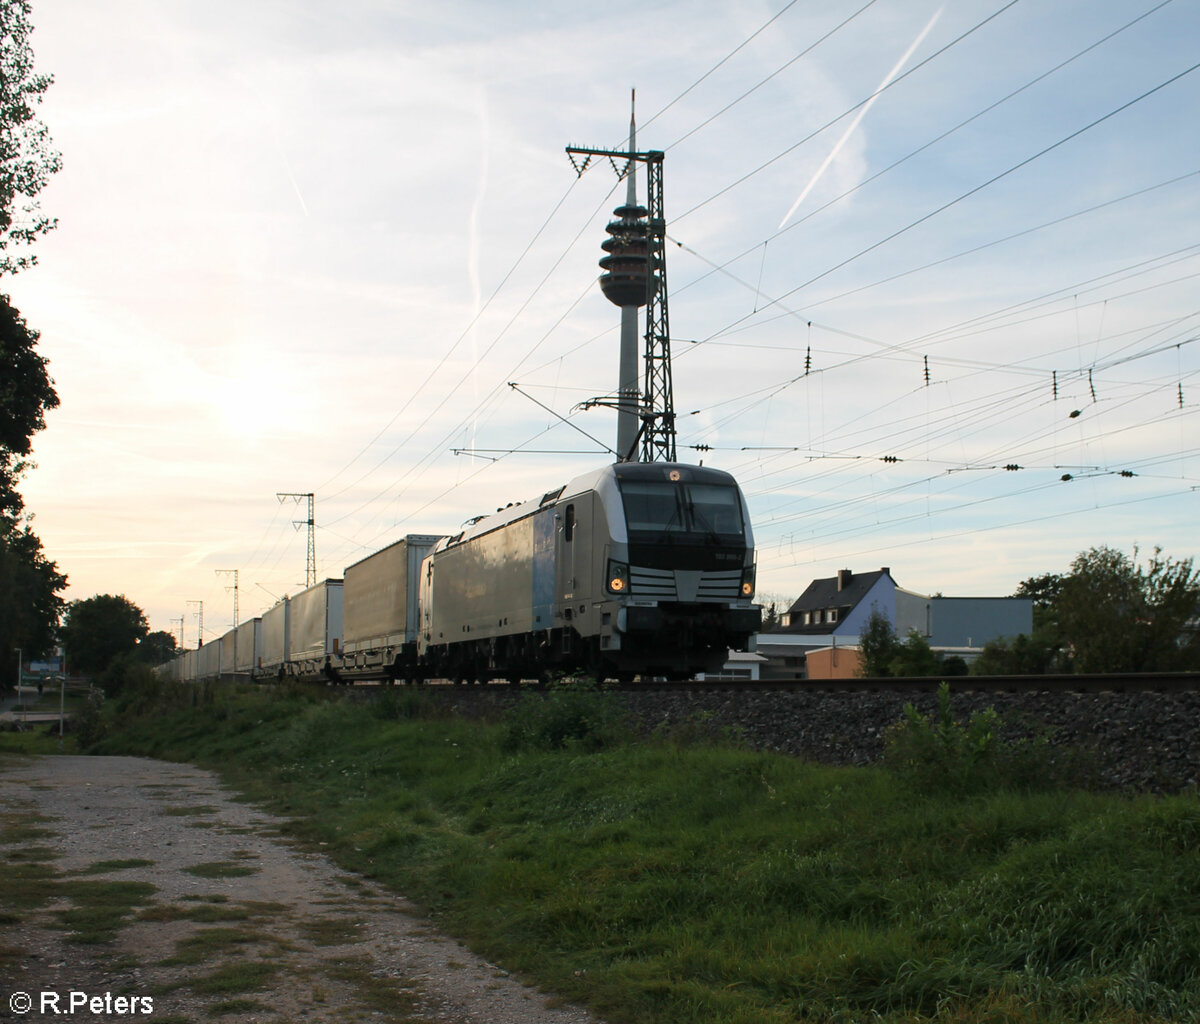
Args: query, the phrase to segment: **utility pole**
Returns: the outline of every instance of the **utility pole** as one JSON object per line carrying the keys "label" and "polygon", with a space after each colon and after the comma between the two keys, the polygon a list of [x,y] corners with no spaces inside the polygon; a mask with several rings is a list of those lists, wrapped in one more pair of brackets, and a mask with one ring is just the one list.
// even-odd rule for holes
{"label": "utility pole", "polygon": [[[663,208],[663,151],[637,152],[632,117],[629,152],[570,146],[566,150],[578,175],[582,176],[593,156],[607,157],[620,177],[632,175],[635,163],[645,163],[647,171],[647,209],[638,208],[631,176],[626,204],[613,212],[621,219],[609,225],[610,239],[603,247],[611,254],[600,261],[607,274],[600,280],[607,297],[624,310],[630,306],[645,305],[644,368],[640,410],[641,462],[676,461],[676,442],[666,278],[665,219]],[[620,393],[615,401],[601,399],[583,404],[615,404],[619,410],[625,406],[628,398]],[[621,460],[631,459],[635,444],[619,452]],[[630,286],[640,289],[644,278],[644,296],[627,293]],[[624,391],[624,368],[619,383]],[[624,161],[624,169],[618,169],[618,161]],[[622,435],[618,447],[625,443]]]}
{"label": "utility pole", "polygon": [[197,647],[203,647],[203,600],[188,600],[187,605],[198,605],[198,610],[197,614],[198,618],[198,640]]}
{"label": "utility pole", "polygon": [[219,569],[214,571],[216,575],[232,575],[233,579],[232,587],[226,586],[226,592],[232,590],[233,596],[233,629],[236,630],[239,624],[239,570],[235,569]]}
{"label": "utility pole", "polygon": [[308,526],[305,583],[306,588],[316,585],[315,534],[315,496],[313,492],[296,493],[292,492],[277,492],[277,498],[280,503],[291,497],[297,504],[303,499],[307,499],[307,520],[293,520],[293,525],[297,530],[302,526]]}
{"label": "utility pole", "polygon": [[[217,576],[232,575],[233,579],[232,587],[226,586],[226,591],[233,591],[233,644],[231,670],[230,675],[236,677],[238,662],[238,638],[239,610],[238,605],[239,589],[238,585],[239,577],[239,570],[220,569],[214,571]],[[221,656],[222,661],[227,653],[223,648]]]}

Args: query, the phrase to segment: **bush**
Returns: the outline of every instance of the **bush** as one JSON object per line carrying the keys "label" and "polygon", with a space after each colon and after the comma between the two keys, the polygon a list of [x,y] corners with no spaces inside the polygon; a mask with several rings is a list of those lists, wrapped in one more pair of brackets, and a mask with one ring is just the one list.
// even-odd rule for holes
{"label": "bush", "polygon": [[954,719],[948,683],[943,682],[938,689],[936,710],[932,716],[925,716],[910,703],[905,706],[904,719],[890,728],[885,737],[885,766],[923,792],[967,794],[1004,789],[1027,791],[1052,788],[1076,782],[1084,766],[1077,752],[1052,748],[1050,732],[1044,729],[1031,736],[1008,736],[1016,730],[1011,723],[1005,723],[993,708],[972,712],[965,723]]}
{"label": "bush", "polygon": [[526,749],[554,750],[571,747],[594,751],[622,743],[628,736],[621,704],[615,692],[601,689],[594,680],[566,678],[551,683],[547,691],[526,694],[505,717],[504,749],[511,751]]}
{"label": "bush", "polygon": [[105,700],[104,691],[92,684],[82,705],[73,717],[73,727],[80,750],[85,750],[106,737],[109,731],[107,719],[103,715],[103,707]]}
{"label": "bush", "polygon": [[161,685],[161,681],[152,669],[132,651],[114,656],[106,669],[95,676],[95,683],[101,687],[107,697],[112,698],[126,691],[141,690],[157,690]]}

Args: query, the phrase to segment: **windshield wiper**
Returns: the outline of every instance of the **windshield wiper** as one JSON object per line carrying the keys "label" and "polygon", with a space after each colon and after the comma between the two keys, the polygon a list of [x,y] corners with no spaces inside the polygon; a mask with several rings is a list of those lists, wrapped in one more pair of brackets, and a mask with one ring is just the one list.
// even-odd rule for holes
{"label": "windshield wiper", "polygon": [[674,543],[674,538],[672,535],[672,528],[677,522],[681,529],[686,529],[682,518],[683,507],[681,501],[677,495],[674,503],[675,507],[673,514],[662,527],[664,537],[670,543]]}
{"label": "windshield wiper", "polygon": [[693,523],[700,526],[706,533],[708,539],[713,545],[720,546],[722,542],[720,538],[711,523],[703,513],[699,511],[694,503],[689,503],[688,508]]}

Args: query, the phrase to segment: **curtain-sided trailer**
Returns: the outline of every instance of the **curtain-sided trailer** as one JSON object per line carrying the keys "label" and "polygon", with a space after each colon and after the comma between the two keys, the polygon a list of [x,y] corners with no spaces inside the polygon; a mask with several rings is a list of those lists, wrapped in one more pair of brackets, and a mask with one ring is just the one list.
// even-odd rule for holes
{"label": "curtain-sided trailer", "polygon": [[264,676],[283,674],[288,659],[290,632],[290,598],[285,597],[262,614],[261,621],[261,661],[258,674]]}
{"label": "curtain-sided trailer", "polygon": [[239,679],[252,679],[261,665],[261,653],[262,649],[261,634],[262,618],[256,617],[239,625],[234,632],[236,645],[233,661],[234,676]]}
{"label": "curtain-sided trailer", "polygon": [[410,535],[346,568],[344,577],[343,642],[341,658],[334,661],[343,678],[366,679],[412,678],[416,670],[417,634],[420,623],[418,597],[421,563],[441,538],[437,535]]}
{"label": "curtain-sided trailer", "polygon": [[190,652],[194,669],[193,678],[197,680],[214,680],[219,678],[221,673],[221,663],[222,641],[218,639],[205,644],[194,651]]}
{"label": "curtain-sided trailer", "polygon": [[261,659],[261,618],[256,617],[227,632],[220,640],[220,679],[251,681],[259,670]]}
{"label": "curtain-sided trailer", "polygon": [[339,656],[341,648],[343,609],[343,580],[328,579],[291,597],[286,597],[262,615],[261,636],[261,669],[259,675],[265,677],[295,676],[305,678],[330,677],[333,659]]}

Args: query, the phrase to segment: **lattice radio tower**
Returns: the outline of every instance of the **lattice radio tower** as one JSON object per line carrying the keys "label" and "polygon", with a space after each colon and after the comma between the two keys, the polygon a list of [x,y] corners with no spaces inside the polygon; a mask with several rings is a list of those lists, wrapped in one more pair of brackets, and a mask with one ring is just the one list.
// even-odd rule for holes
{"label": "lattice radio tower", "polygon": [[[623,329],[621,371],[617,397],[593,399],[583,406],[603,405],[618,408],[618,456],[621,461],[633,461],[639,438],[641,443],[641,462],[676,461],[676,438],[671,365],[665,249],[666,223],[663,208],[663,151],[637,151],[635,126],[632,114],[628,152],[571,146],[566,150],[578,175],[582,176],[594,156],[607,157],[619,178],[628,178],[626,203],[613,212],[618,219],[608,224],[609,237],[602,246],[608,254],[599,261],[605,272],[599,281],[608,300],[622,308],[623,323],[636,324],[636,308],[646,307],[643,355],[643,383],[640,396],[630,392],[626,334]],[[637,206],[635,165],[645,163],[647,175],[647,207]],[[629,422],[641,424],[631,433]]]}

